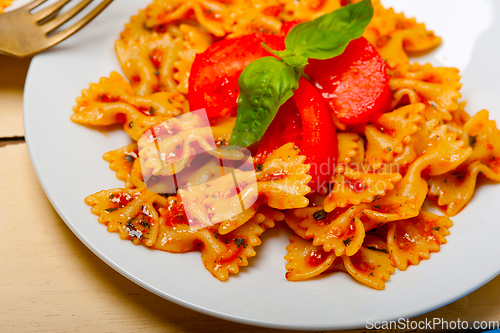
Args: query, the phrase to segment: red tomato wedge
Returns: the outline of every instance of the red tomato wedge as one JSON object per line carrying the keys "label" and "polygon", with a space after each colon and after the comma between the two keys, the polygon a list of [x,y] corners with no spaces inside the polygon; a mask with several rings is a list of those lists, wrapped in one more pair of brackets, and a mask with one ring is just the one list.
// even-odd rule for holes
{"label": "red tomato wedge", "polygon": [[273,55],[264,49],[261,45],[263,41],[273,49],[280,50],[284,50],[284,39],[280,36],[260,34],[252,34],[237,38],[222,40],[212,45],[204,52],[197,55],[194,61],[190,72],[188,98],[191,110],[195,110],[205,108],[210,119],[213,119],[236,114],[237,106],[237,99],[239,94],[238,79],[241,73],[246,66],[252,62],[260,58]]}
{"label": "red tomato wedge", "polygon": [[338,147],[336,131],[331,112],[318,91],[311,83],[302,77],[299,82],[299,86],[292,97],[279,109],[278,113],[263,137],[257,155],[257,160],[261,161],[276,149],[289,142],[293,142],[307,158],[306,163],[312,164],[309,174],[313,177],[309,184],[313,192],[317,191],[328,182],[333,173],[338,153]]}
{"label": "red tomato wedge", "polygon": [[310,59],[305,71],[311,82],[321,94],[331,109],[340,120],[348,124],[357,124],[374,120],[383,113],[390,110],[392,99],[385,62],[376,50],[365,38],[361,37],[350,42],[343,54],[331,59],[323,60]]}
{"label": "red tomato wedge", "polygon": [[[302,141],[302,120],[294,97],[292,97],[280,107],[277,114],[261,140],[257,153],[257,162],[261,162],[274,151],[289,142],[294,142],[295,148],[299,148]],[[296,95],[300,88],[295,91]]]}
{"label": "red tomato wedge", "polygon": [[297,25],[303,21],[295,20],[293,20],[288,22],[283,22],[281,28],[281,33],[284,37],[285,36]]}

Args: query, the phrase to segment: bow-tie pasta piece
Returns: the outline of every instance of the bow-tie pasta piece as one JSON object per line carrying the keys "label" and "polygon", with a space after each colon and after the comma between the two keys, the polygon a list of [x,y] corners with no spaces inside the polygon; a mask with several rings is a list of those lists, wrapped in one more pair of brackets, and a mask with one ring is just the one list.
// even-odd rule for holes
{"label": "bow-tie pasta piece", "polygon": [[[151,96],[139,97],[134,96],[130,86],[118,73],[113,72],[109,78],[102,78],[98,84],[91,84],[89,89],[82,92],[82,97],[77,99],[77,104],[74,108],[75,113],[71,116],[71,120],[79,124],[97,126],[109,126],[114,124],[123,123],[123,129],[136,141],[150,128],[182,113],[182,104],[178,101],[184,101],[184,96],[174,93],[159,93]],[[151,113],[158,113],[163,116],[152,116]]]}
{"label": "bow-tie pasta piece", "polygon": [[288,0],[286,1],[280,0],[275,2],[283,4],[284,6],[279,13],[278,17],[282,18],[286,21],[298,20],[301,21],[307,21],[312,20],[318,17],[331,12],[340,8],[344,5],[343,1],[339,0],[310,1],[298,1]]}
{"label": "bow-tie pasta piece", "polygon": [[82,96],[77,99],[77,104],[74,108],[75,113],[83,111],[96,102],[107,103],[121,102],[129,104],[145,115],[150,116],[156,115],[157,116],[171,117],[179,115],[183,110],[183,104],[185,99],[182,94],[167,92],[158,93],[145,96],[136,96],[132,88],[129,83],[125,81],[121,75],[116,72],[112,72],[109,78],[103,77],[99,82],[90,84],[88,89],[82,91]]}
{"label": "bow-tie pasta piece", "polygon": [[388,252],[387,246],[379,237],[372,235],[366,235],[363,245],[357,253],[352,256],[347,256],[345,255],[341,257],[346,271],[355,279],[359,282],[366,285],[371,288],[378,290],[383,290],[385,287],[385,283],[395,271],[394,265]]}
{"label": "bow-tie pasta piece", "polygon": [[120,34],[120,40],[127,41],[133,39],[137,39],[141,36],[148,36],[152,34],[154,30],[147,27],[144,24],[147,19],[146,10],[140,10],[137,15],[132,16],[129,22],[125,24],[125,28]]}
{"label": "bow-tie pasta piece", "polygon": [[[293,209],[287,210],[284,212],[285,216],[284,220],[288,227],[294,231],[294,233],[304,239],[311,240],[314,238],[312,237],[306,237],[306,232],[310,224],[311,223],[306,223],[302,224],[303,221],[316,213],[316,217],[322,218],[323,214],[326,218],[326,212],[319,207],[305,207],[307,208]],[[297,217],[296,212],[299,212]]]}
{"label": "bow-tie pasta piece", "polygon": [[223,20],[225,7],[222,3],[194,0],[186,2],[178,0],[174,1],[156,0],[146,8],[146,15],[149,19],[145,22],[145,26],[151,29],[162,26],[180,19],[189,19],[194,18],[204,29],[218,37],[222,37],[227,34],[224,29]]}
{"label": "bow-tie pasta piece", "polygon": [[[140,15],[131,22],[128,33],[122,34],[122,38],[115,43],[116,52],[125,74],[138,96],[148,95],[159,91],[169,91],[187,94],[189,73],[196,54],[205,51],[213,42],[212,36],[198,27],[190,24],[183,24],[152,30],[147,33],[142,32],[133,33],[136,21],[145,20],[144,16]],[[131,34],[136,38],[130,38]]]}
{"label": "bow-tie pasta piece", "polygon": [[366,158],[368,163],[376,170],[382,167],[383,163],[387,163],[392,161],[396,155],[403,153],[403,149],[410,143],[411,136],[419,130],[419,124],[422,119],[421,115],[426,106],[421,103],[417,103],[402,107],[391,112],[386,113],[381,116],[373,126],[366,126],[365,131],[365,135],[367,139],[367,145]]}
{"label": "bow-tie pasta piece", "polygon": [[[398,182],[403,177],[398,173],[367,172],[353,169],[347,166],[342,174],[338,174],[333,177],[333,188],[324,201],[324,208],[328,213],[339,207],[345,207],[349,205],[356,205],[362,203],[367,203],[371,202],[377,197],[381,197],[388,191],[394,189],[394,183]],[[361,165],[364,166],[368,167],[368,165]]]}
{"label": "bow-tie pasta piece", "polygon": [[309,239],[313,239],[313,245],[318,246],[323,246],[324,251],[329,252],[333,252],[338,256],[345,254],[349,256],[357,252],[361,246],[365,235],[365,231],[361,217],[362,211],[369,207],[366,205],[352,206],[354,207],[340,208],[328,213],[320,207],[309,207],[294,210],[295,216],[303,221],[299,223],[298,227],[305,230],[304,234],[304,238]]}
{"label": "bow-tie pasta piece", "polygon": [[277,17],[282,10],[283,5],[277,1],[267,1],[266,3],[244,2],[240,1],[234,2],[205,1],[193,0],[188,2],[157,0],[146,9],[148,19],[145,23],[147,27],[153,28],[166,25],[177,20],[194,19],[205,29],[209,32],[218,37],[228,36],[228,38],[254,33],[256,32],[276,34],[280,32],[281,24],[282,20]]}
{"label": "bow-tie pasta piece", "polygon": [[387,234],[389,223],[387,223],[382,225],[379,227],[375,228],[371,230],[366,233],[368,235],[373,235],[379,237],[386,245],[387,241]]}
{"label": "bow-tie pasta piece", "polygon": [[[365,158],[366,153],[365,152],[365,140],[363,137],[359,136],[357,140],[356,139],[357,146],[355,155],[351,156],[350,159],[350,164],[353,165],[361,165],[365,163],[366,163]],[[340,168],[339,172],[342,170]],[[339,166],[340,167],[340,163]]]}
{"label": "bow-tie pasta piece", "polygon": [[361,139],[359,135],[355,133],[337,133],[338,143],[338,152],[337,163],[338,165],[349,164],[352,158],[357,155],[360,143],[360,139]]}
{"label": "bow-tie pasta piece", "polygon": [[404,197],[399,197],[396,190],[391,190],[386,195],[379,199],[374,200],[366,209],[361,212],[361,216],[360,218],[363,223],[365,231],[369,231],[375,228],[377,228],[389,222],[411,218],[417,216],[419,213],[419,209],[414,207],[414,205],[408,203],[408,199]]}
{"label": "bow-tie pasta piece", "polygon": [[486,110],[482,110],[467,121],[464,125],[464,130],[467,134],[469,138],[469,145],[473,148],[473,152],[465,164],[475,161],[479,161],[486,165],[490,165],[493,171],[498,171],[498,159],[500,156],[500,131],[497,127],[495,121],[489,119],[489,112]]}
{"label": "bow-tie pasta piece", "polygon": [[288,143],[271,153],[262,163],[257,165],[256,172],[257,182],[259,195],[262,195],[269,206],[278,209],[288,209],[308,206],[309,200],[304,196],[312,190],[307,185],[312,177],[307,173],[311,165],[304,163],[307,156],[299,155],[299,150],[294,147],[293,143]]}
{"label": "bow-tie pasta piece", "polygon": [[120,180],[125,181],[125,188],[133,188],[135,187],[133,183],[130,179],[133,167],[135,162],[138,157],[138,151],[137,142],[132,143],[119,149],[105,153],[103,157],[104,160],[110,163],[110,169],[116,172],[116,177]]}
{"label": "bow-tie pasta piece", "polygon": [[224,23],[224,29],[229,32],[226,38],[232,38],[255,33],[280,34],[281,20],[277,17],[282,11],[282,5],[275,0],[265,1],[265,8],[258,8],[255,2],[248,7],[235,10],[234,15],[234,21]]}
{"label": "bow-tie pasta piece", "polygon": [[[140,157],[143,163],[142,168],[144,172],[148,172],[155,176],[168,176],[179,173],[189,166],[199,153],[207,153],[217,156],[219,155],[211,129],[207,124],[205,119],[198,113],[193,112],[184,114],[180,117],[173,118],[151,129],[139,140]],[[238,153],[235,158],[242,157]],[[230,154],[226,158],[233,159]]]}
{"label": "bow-tie pasta piece", "polygon": [[423,118],[422,113],[425,109],[425,105],[421,103],[417,103],[398,108],[391,112],[386,113],[379,117],[376,122],[380,127],[381,130],[386,133],[390,133],[394,139],[394,143],[393,145],[395,154],[399,154],[403,152],[403,147],[409,143],[412,135],[416,133],[419,129],[419,123]]}
{"label": "bow-tie pasta piece", "polygon": [[[221,234],[226,234],[239,227],[253,217],[262,203],[258,198],[258,190],[256,184],[255,175],[253,171],[243,171],[225,168],[226,174],[210,181],[197,184],[197,186],[179,188],[178,192],[183,201],[184,207],[188,210],[189,219],[194,220],[201,225],[210,225],[219,224],[218,232]],[[213,167],[220,169],[220,164]]]}
{"label": "bow-tie pasta piece", "polygon": [[464,109],[466,105],[465,101],[459,104],[459,109],[451,113],[453,118],[452,120],[443,122],[448,126],[448,130],[456,134],[457,139],[465,142],[469,142],[469,137],[467,133],[464,128],[465,123],[469,121],[471,117],[467,113]]}
{"label": "bow-tie pasta piece", "polygon": [[234,215],[221,222],[219,226],[218,232],[222,235],[229,233],[242,225],[248,221],[253,217],[254,217],[262,203],[260,199],[251,206],[245,210],[240,213]]}
{"label": "bow-tie pasta piece", "polygon": [[471,199],[475,189],[477,177],[481,175],[494,181],[500,182],[500,131],[497,129],[495,121],[487,119],[489,115],[486,110],[482,110],[465,123],[464,129],[469,138],[469,143],[473,151],[467,160],[457,169],[439,176],[431,177],[428,181],[430,186],[429,193],[430,198],[437,200],[438,205],[445,206],[447,214],[451,216],[456,215]]}
{"label": "bow-tie pasta piece", "polygon": [[421,100],[432,107],[426,109],[425,114],[427,119],[437,118],[449,121],[452,117],[450,111],[455,111],[459,109],[459,105],[458,100],[461,96],[459,90],[461,86],[459,73],[458,69],[441,67],[435,68],[428,64],[423,66],[418,64],[414,64],[408,68],[397,68],[393,71],[389,71],[390,81],[389,83],[391,90],[396,91],[403,89],[410,89],[417,93]]}
{"label": "bow-tie pasta piece", "polygon": [[390,223],[387,236],[387,245],[392,258],[397,268],[403,271],[407,269],[408,265],[418,265],[422,259],[430,259],[430,252],[439,252],[441,244],[446,244],[446,237],[450,234],[449,229],[453,224],[451,220],[444,216],[438,216],[434,214],[423,211],[421,211],[418,217],[414,218]]}
{"label": "bow-tie pasta piece", "polygon": [[286,278],[290,281],[300,281],[312,278],[326,272],[338,271],[342,271],[350,275],[359,282],[364,284],[374,289],[381,290],[385,288],[385,283],[395,271],[394,266],[387,249],[386,243],[378,237],[374,235],[367,235],[360,250],[352,256],[343,255],[339,257],[332,252],[325,252],[322,247],[313,245],[311,241],[302,238],[298,236],[291,236],[290,243],[286,248],[288,252],[284,259],[288,261],[286,268]]}
{"label": "bow-tie pasta piece", "polygon": [[160,228],[157,240],[153,247],[157,249],[175,253],[179,253],[197,250],[201,251],[202,260],[206,268],[213,276],[222,281],[226,281],[231,273],[235,274],[239,272],[239,266],[248,266],[248,258],[256,255],[254,247],[261,244],[259,237],[266,229],[274,227],[275,221],[281,221],[284,217],[282,213],[266,206],[261,206],[258,211],[250,220],[240,227],[225,235],[219,234],[216,225],[210,227],[195,229],[190,227],[179,196],[168,198],[168,206],[160,209]]}
{"label": "bow-tie pasta piece", "polygon": [[285,267],[287,271],[285,276],[288,281],[300,281],[309,279],[329,270],[335,270],[335,267],[341,265],[341,259],[332,252],[325,252],[321,246],[314,246],[311,241],[302,238],[298,236],[293,236],[289,238],[290,244],[285,248],[288,252],[284,259],[288,262]]}
{"label": "bow-tie pasta piece", "polygon": [[392,136],[384,133],[373,126],[369,125],[365,127],[365,135],[367,142],[366,157],[366,161],[370,164],[372,168],[376,170],[382,167],[384,163],[391,162],[394,157],[394,140]]}
{"label": "bow-tie pasta piece", "polygon": [[[395,189],[388,192],[386,196],[376,198],[372,203],[355,205],[336,209],[327,213],[320,203],[315,203],[311,206],[287,211],[285,215],[285,222],[296,234],[305,239],[312,240],[314,246],[322,246],[326,252],[333,252],[338,256],[345,254],[350,256],[358,251],[363,241],[366,231],[379,227],[388,222],[416,217],[420,210],[415,208],[413,204],[407,203],[408,198],[400,197]],[[325,197],[318,196],[318,201]]]}
{"label": "bow-tie pasta piece", "polygon": [[232,273],[236,274],[239,270],[239,266],[248,266],[248,258],[256,255],[254,247],[261,244],[259,237],[266,229],[274,227],[276,221],[280,221],[284,219],[284,214],[267,206],[261,206],[253,218],[238,228],[225,235],[219,235],[229,247],[226,251],[219,253],[216,248],[208,247],[205,248],[206,252],[201,254],[206,267],[210,271],[218,278],[223,281],[227,279],[228,273]]}
{"label": "bow-tie pasta piece", "polygon": [[136,245],[142,243],[148,246],[152,246],[156,242],[159,226],[158,219],[158,215],[153,205],[158,199],[158,194],[145,190],[140,191],[132,189],[114,189],[101,191],[87,197],[85,201],[91,208],[92,213],[99,216],[98,221],[106,225],[109,232],[117,232],[122,240],[131,240]]}
{"label": "bow-tie pasta piece", "polygon": [[420,141],[421,148],[416,146],[416,150],[422,153],[409,167],[406,174],[400,182],[395,186],[400,196],[409,198],[409,203],[414,204],[416,208],[420,208],[422,205],[428,192],[428,185],[422,174],[424,169],[429,176],[434,176],[444,174],[456,168],[466,160],[472,153],[472,148],[466,146],[464,142],[456,139],[456,133],[449,132],[446,125],[440,125],[434,120],[428,121],[425,128],[431,128],[425,132],[425,138]]}
{"label": "bow-tie pasta piece", "polygon": [[408,52],[422,52],[430,50],[437,46],[441,43],[441,38],[435,36],[433,32],[426,29],[425,24],[416,22],[415,18],[406,18],[404,14],[396,14],[392,8],[386,9],[381,5],[379,0],[372,1],[374,9],[374,14],[373,18],[363,34],[376,48],[387,63],[391,69],[399,65],[406,65],[409,63]]}
{"label": "bow-tie pasta piece", "polygon": [[[377,123],[386,131],[392,132],[395,139],[398,143],[408,143],[410,136],[417,132],[419,128],[418,123],[423,119],[421,115],[425,108],[425,105],[421,103],[417,103],[398,108],[391,112],[386,113],[382,115],[377,119]],[[395,152],[400,153],[402,149],[400,147],[396,147]]]}
{"label": "bow-tie pasta piece", "polygon": [[446,215],[453,216],[458,214],[467,204],[472,198],[475,190],[477,179],[480,175],[497,182],[500,182],[500,171],[495,172],[486,165],[479,161],[476,161],[469,164],[466,168],[462,168],[436,177],[432,177],[428,180],[429,186],[429,198],[435,200],[439,206],[446,206]]}
{"label": "bow-tie pasta piece", "polygon": [[126,182],[127,185],[130,185],[131,188],[141,189],[146,188],[146,185],[144,181],[141,165],[141,161],[138,157],[134,162],[129,177]]}

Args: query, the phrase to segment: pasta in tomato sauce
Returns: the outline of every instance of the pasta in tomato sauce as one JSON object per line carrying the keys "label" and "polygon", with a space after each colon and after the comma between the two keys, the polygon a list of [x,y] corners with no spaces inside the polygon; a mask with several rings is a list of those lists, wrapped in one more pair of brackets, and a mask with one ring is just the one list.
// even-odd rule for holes
{"label": "pasta in tomato sauce", "polygon": [[[338,153],[336,164],[330,175],[330,185],[314,193],[309,185],[311,163],[292,142],[276,148],[255,166],[259,199],[244,211],[218,224],[196,229],[189,228],[180,193],[161,194],[150,190],[142,173],[160,174],[161,166],[150,158],[146,164],[140,162],[138,142],[147,131],[166,121],[190,112],[188,97],[190,72],[195,58],[216,42],[256,33],[280,35],[283,22],[311,20],[358,1],[332,0],[229,0],[156,0],[130,20],[114,46],[124,75],[115,72],[88,87],[78,99],[71,120],[82,125],[107,126],[120,123],[132,140],[131,144],[103,155],[125,187],[101,191],[87,197],[85,201],[101,223],[124,239],[155,249],[175,253],[200,250],[204,266],[213,276],[222,281],[239,272],[239,267],[248,265],[263,232],[282,220],[294,233],[287,248],[286,278],[291,281],[301,281],[332,271],[344,272],[368,287],[381,290],[396,269],[403,271],[410,265],[417,265],[445,244],[453,223],[449,217],[458,214],[472,198],[478,177],[500,181],[500,132],[486,110],[469,117],[460,101],[460,76],[457,69],[410,63],[408,53],[430,51],[441,43],[441,39],[416,20],[383,7],[378,0],[372,0],[373,17],[363,34],[385,61],[392,99],[390,109],[375,120],[352,125],[336,118]],[[233,113],[211,122],[216,147],[227,147],[237,119]],[[203,131],[195,126],[183,129],[174,135],[185,137],[186,151],[191,142],[207,146]],[[182,167],[191,179],[202,179],[212,166],[190,172],[191,158],[184,156]],[[421,209],[425,200],[432,200],[449,216],[439,216]]]}

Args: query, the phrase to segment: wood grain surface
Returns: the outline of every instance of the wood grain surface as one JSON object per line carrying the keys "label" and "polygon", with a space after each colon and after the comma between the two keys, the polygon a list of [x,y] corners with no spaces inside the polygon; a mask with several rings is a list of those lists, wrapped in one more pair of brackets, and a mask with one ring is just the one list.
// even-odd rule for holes
{"label": "wood grain surface", "polygon": [[[0,57],[0,141],[5,145],[0,150],[0,228],[3,238],[0,244],[0,332],[207,332],[254,332],[281,331],[247,326],[210,317],[184,308],[163,299],[145,290],[122,276],[104,263],[82,244],[58,216],[44,194],[38,182],[29,158],[26,145],[22,139],[22,89],[29,61]],[[471,322],[477,320],[500,321],[500,276],[485,286],[456,302],[414,319],[419,320],[439,318],[450,321],[459,319]],[[21,137],[16,140],[2,141],[5,137]]]}

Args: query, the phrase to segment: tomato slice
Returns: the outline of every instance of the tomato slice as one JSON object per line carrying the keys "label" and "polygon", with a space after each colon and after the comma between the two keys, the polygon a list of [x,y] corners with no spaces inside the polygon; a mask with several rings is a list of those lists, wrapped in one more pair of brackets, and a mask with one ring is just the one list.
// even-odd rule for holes
{"label": "tomato slice", "polygon": [[[263,136],[257,152],[257,162],[261,163],[267,157],[274,151],[285,144],[290,142],[294,143],[295,148],[299,148],[302,141],[302,120],[294,97],[292,97],[280,107],[277,114]],[[295,91],[296,95],[300,88]]]}
{"label": "tomato slice", "polygon": [[392,100],[385,62],[376,50],[365,38],[361,37],[350,42],[343,54],[331,59],[323,60],[310,59],[305,71],[314,85],[319,91],[331,109],[340,120],[348,124],[357,124],[374,120],[383,113],[390,109]]}
{"label": "tomato slice", "polygon": [[257,153],[257,162],[261,161],[276,149],[289,142],[293,142],[307,158],[305,162],[312,165],[308,173],[313,177],[309,184],[313,192],[318,191],[322,186],[327,185],[331,175],[333,174],[338,153],[338,147],[336,131],[331,112],[320,94],[314,86],[304,78],[300,78],[299,86],[292,97],[280,108],[277,115],[264,135]]}
{"label": "tomato slice", "polygon": [[295,20],[293,20],[288,22],[283,22],[281,28],[281,33],[284,37],[285,36],[297,25],[303,21]]}
{"label": "tomato slice", "polygon": [[262,47],[260,43],[264,42],[272,48],[278,50],[284,50],[284,40],[281,36],[261,34],[252,34],[237,38],[222,40],[212,45],[204,52],[197,55],[194,61],[190,72],[188,98],[191,110],[195,110],[205,108],[210,119],[214,119],[236,114],[237,104],[237,99],[239,94],[238,79],[244,68],[250,63],[260,58],[267,56],[274,56]]}

